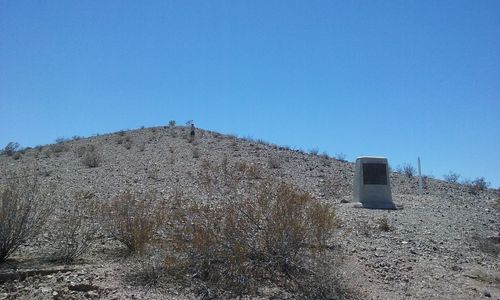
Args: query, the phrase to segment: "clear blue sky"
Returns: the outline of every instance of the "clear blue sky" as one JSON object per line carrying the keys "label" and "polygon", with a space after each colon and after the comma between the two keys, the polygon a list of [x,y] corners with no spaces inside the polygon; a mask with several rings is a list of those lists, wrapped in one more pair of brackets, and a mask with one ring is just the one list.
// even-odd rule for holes
{"label": "clear blue sky", "polygon": [[500,1],[222,1],[0,1],[0,146],[16,140],[24,146],[51,143],[56,138],[116,131],[120,129],[164,125],[173,119],[180,123],[193,119],[198,127],[217,131],[252,137],[307,150],[314,148],[333,154],[344,152],[351,161],[361,155],[385,155],[394,166],[421,158],[424,172],[439,177],[451,170],[471,179],[482,175],[497,188],[500,182]]}

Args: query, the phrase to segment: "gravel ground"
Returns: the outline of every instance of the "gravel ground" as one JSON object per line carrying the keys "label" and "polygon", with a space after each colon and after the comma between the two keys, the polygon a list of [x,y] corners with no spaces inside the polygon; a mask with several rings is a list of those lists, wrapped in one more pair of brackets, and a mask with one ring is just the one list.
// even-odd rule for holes
{"label": "gravel ground", "polygon": [[[472,194],[467,187],[426,177],[424,194],[419,195],[417,178],[409,178],[397,173],[390,174],[394,201],[404,209],[392,211],[359,209],[351,203],[354,166],[350,163],[249,139],[243,139],[198,129],[196,138],[192,143],[188,139],[188,129],[183,127],[168,128],[156,127],[122,132],[69,141],[56,145],[48,145],[28,150],[18,159],[0,155],[0,182],[4,183],[11,173],[26,168],[36,168],[41,185],[57,183],[60,202],[68,201],[66,196],[77,191],[90,191],[101,201],[106,201],[118,193],[128,190],[156,190],[161,197],[167,198],[180,188],[187,198],[197,201],[217,201],[216,196],[204,186],[201,179],[206,163],[220,164],[226,158],[231,163],[245,163],[256,168],[262,174],[246,180],[245,184],[253,184],[264,178],[273,177],[293,184],[317,198],[335,204],[341,224],[335,239],[345,254],[344,276],[352,287],[369,299],[500,299],[500,273],[498,236],[500,231],[498,195],[493,189]],[[120,246],[112,239],[103,238],[82,259],[71,265],[62,265],[46,261],[47,247],[54,233],[49,225],[36,240],[26,242],[6,263],[0,266],[0,274],[30,270],[53,270],[46,274],[32,274],[23,280],[7,280],[0,284],[0,299],[79,299],[90,298],[113,299],[197,299],[193,290],[168,285],[156,288],[131,284],[127,277],[128,271],[138,267],[136,259],[119,254]],[[82,146],[95,145],[102,159],[100,166],[92,169],[84,165],[78,155]],[[288,298],[277,291],[263,291],[262,298]]]}

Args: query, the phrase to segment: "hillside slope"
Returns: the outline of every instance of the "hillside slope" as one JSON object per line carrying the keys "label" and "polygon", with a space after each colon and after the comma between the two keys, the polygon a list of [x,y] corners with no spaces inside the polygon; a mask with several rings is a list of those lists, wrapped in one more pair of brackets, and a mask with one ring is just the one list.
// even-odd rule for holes
{"label": "hillside slope", "polygon": [[[419,195],[417,178],[409,178],[397,173],[390,174],[394,202],[403,206],[401,210],[393,211],[358,209],[351,205],[354,164],[319,155],[314,155],[257,141],[243,139],[198,129],[195,141],[189,141],[187,128],[181,127],[170,128],[156,127],[115,133],[68,141],[27,150],[17,159],[4,155],[0,155],[0,182],[4,183],[14,173],[26,168],[36,171],[41,185],[57,184],[60,201],[71,201],[67,196],[80,191],[90,191],[100,201],[107,201],[115,195],[126,190],[138,191],[155,190],[161,198],[167,198],[179,190],[189,199],[200,202],[223,201],[206,179],[218,181],[217,174],[210,174],[210,166],[226,163],[246,168],[248,175],[240,179],[246,184],[253,185],[270,178],[275,178],[289,183],[325,202],[333,203],[341,222],[335,241],[345,255],[344,276],[352,287],[370,299],[459,299],[500,298],[500,272],[498,239],[491,238],[499,235],[500,223],[497,194],[490,190],[472,193],[464,186],[426,178],[424,195]],[[127,270],[134,267],[133,261],[113,253],[114,242],[107,238],[99,243],[66,273],[29,278],[23,281],[5,282],[0,285],[0,298],[37,297],[49,299],[58,295],[72,281],[99,285],[100,291],[73,292],[66,294],[74,298],[91,297],[112,298],[196,298],[196,295],[173,288],[157,289],[131,285],[126,280]],[[52,233],[49,225],[40,237],[23,245],[11,258],[11,262],[0,266],[0,272],[6,272],[14,268],[32,268],[42,265],[54,265],[40,258],[46,255],[45,245],[50,242]],[[101,159],[98,167],[88,167],[81,161],[82,148],[93,144]]]}

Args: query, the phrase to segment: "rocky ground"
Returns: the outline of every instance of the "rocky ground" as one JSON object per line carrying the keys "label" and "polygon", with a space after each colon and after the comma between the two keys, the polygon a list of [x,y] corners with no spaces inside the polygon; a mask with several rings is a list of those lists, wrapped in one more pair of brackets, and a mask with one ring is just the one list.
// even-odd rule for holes
{"label": "rocky ground", "polygon": [[[359,209],[351,203],[354,167],[352,163],[341,161],[322,155],[308,153],[249,139],[243,139],[198,129],[195,141],[189,142],[187,127],[155,127],[121,132],[67,141],[26,150],[18,157],[0,156],[0,183],[5,183],[12,174],[26,168],[36,170],[40,184],[57,183],[60,202],[69,201],[67,195],[80,191],[90,191],[100,202],[126,190],[156,190],[161,197],[169,197],[176,190],[182,190],[185,197],[199,201],[214,201],[214,196],[203,185],[203,173],[208,163],[219,164],[225,159],[232,163],[243,163],[261,173],[256,178],[279,178],[311,193],[314,197],[334,204],[341,222],[334,241],[344,252],[343,276],[350,287],[368,299],[500,299],[499,235],[500,231],[499,196],[496,191],[489,190],[472,193],[467,186],[426,178],[424,194],[419,195],[417,179],[394,173],[390,174],[394,201],[404,208],[393,211]],[[46,260],[53,233],[49,223],[37,240],[28,241],[12,255],[8,261],[0,266],[0,299],[76,299],[91,298],[114,299],[197,299],[197,294],[188,288],[165,285],[159,287],[134,284],[129,277],[130,270],[139,268],[139,261],[124,254],[118,243],[107,237],[102,237],[91,250],[75,263],[67,265]],[[93,144],[101,155],[101,162],[98,167],[88,168],[79,156],[82,148]],[[272,290],[263,290],[259,297],[264,299],[294,297]]]}

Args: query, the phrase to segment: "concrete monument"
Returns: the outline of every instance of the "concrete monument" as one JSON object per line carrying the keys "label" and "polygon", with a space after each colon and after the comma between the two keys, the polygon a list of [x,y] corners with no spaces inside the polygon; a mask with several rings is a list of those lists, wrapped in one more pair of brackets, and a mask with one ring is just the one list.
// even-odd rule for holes
{"label": "concrete monument", "polygon": [[396,205],[392,202],[392,198],[389,174],[389,171],[387,159],[382,157],[360,157],[356,159],[354,181],[353,185],[354,189],[353,194],[354,198],[354,202],[360,202],[363,208],[384,209],[396,209]]}

